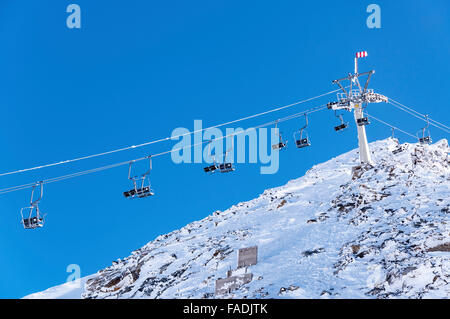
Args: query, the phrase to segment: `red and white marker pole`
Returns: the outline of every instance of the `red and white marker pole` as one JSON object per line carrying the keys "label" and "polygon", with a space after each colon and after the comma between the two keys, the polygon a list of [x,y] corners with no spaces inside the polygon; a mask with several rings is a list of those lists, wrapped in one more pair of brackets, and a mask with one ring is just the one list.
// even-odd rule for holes
{"label": "red and white marker pole", "polygon": [[358,59],[360,58],[367,57],[368,55],[367,51],[361,51],[356,53],[356,56],[354,60],[355,70],[355,74],[358,74]]}

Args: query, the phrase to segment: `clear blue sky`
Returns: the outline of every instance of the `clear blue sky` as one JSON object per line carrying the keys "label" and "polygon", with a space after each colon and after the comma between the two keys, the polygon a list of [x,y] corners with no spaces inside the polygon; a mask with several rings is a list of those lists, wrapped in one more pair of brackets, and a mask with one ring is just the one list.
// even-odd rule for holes
{"label": "clear blue sky", "polygon": [[[0,173],[136,144],[169,135],[174,127],[193,128],[193,119],[202,119],[205,125],[213,125],[313,96],[334,89],[331,81],[352,71],[354,52],[367,49],[370,57],[360,62],[360,70],[377,69],[371,87],[443,122],[448,125],[450,29],[449,0],[419,1],[373,1],[381,6],[382,29],[366,28],[366,8],[372,1],[153,1],[46,1],[2,0],[0,4],[0,103],[2,112],[0,128]],[[311,114],[309,134],[313,144],[309,149],[298,150],[293,147],[292,132],[302,124],[300,120],[287,123],[281,129],[291,140],[289,149],[281,155],[281,167],[277,175],[259,175],[259,165],[239,165],[236,172],[228,175],[208,176],[202,172],[202,164],[176,165],[168,157],[155,159],[152,180],[157,196],[141,200],[125,200],[121,192],[129,188],[127,166],[47,186],[41,208],[48,214],[45,229],[26,232],[19,223],[19,210],[29,202],[29,190],[0,195],[1,222],[0,227],[0,297],[15,298],[65,282],[67,264],[80,264],[83,277],[109,265],[113,260],[124,257],[154,238],[237,203],[254,198],[268,188],[278,186],[301,175],[313,165],[356,147],[355,125],[341,135],[333,131],[336,120],[330,111]],[[133,151],[38,171],[0,178],[0,188],[39,180],[170,149],[175,142],[168,142]],[[422,126],[422,122],[395,110],[391,105],[370,105],[373,114],[414,133]],[[71,3],[80,4],[82,12],[82,29],[73,31],[66,27],[66,6]],[[374,122],[367,130],[369,141],[385,138],[392,133],[387,127]],[[275,118],[275,115],[238,125],[250,127]],[[311,103],[280,113],[280,117],[318,104]],[[446,137],[441,131],[430,129],[434,140]],[[398,135],[402,141],[413,141],[406,136]]]}

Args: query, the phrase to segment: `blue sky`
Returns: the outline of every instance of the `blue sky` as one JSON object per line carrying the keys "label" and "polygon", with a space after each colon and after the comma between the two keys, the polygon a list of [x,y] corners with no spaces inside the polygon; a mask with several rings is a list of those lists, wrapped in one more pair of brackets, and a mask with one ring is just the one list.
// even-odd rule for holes
{"label": "blue sky", "polygon": [[[368,1],[126,1],[20,1],[4,0],[0,2],[0,98],[2,111],[0,130],[0,173],[109,150],[168,136],[176,126],[193,129],[193,119],[202,119],[205,126],[214,125],[314,96],[334,89],[331,81],[352,71],[355,51],[368,50],[369,58],[360,61],[360,71],[376,69],[371,87],[448,125],[450,29],[450,4],[447,0],[421,1],[375,1],[381,8],[382,29],[369,29],[366,25]],[[46,186],[41,208],[47,215],[47,226],[37,231],[25,231],[19,223],[19,209],[28,204],[29,190],[0,195],[0,210],[2,214],[0,254],[0,298],[17,298],[64,282],[67,278],[66,267],[70,264],[79,264],[83,277],[109,265],[113,260],[124,257],[154,238],[237,203],[254,198],[268,188],[278,186],[301,175],[313,165],[356,147],[355,125],[341,135],[332,130],[337,123],[333,113],[324,111],[311,115],[309,133],[313,144],[309,149],[299,150],[293,147],[292,132],[303,124],[301,119],[288,122],[280,128],[291,140],[289,149],[281,154],[279,172],[274,175],[259,175],[259,164],[240,164],[232,174],[208,176],[202,172],[203,164],[175,165],[168,156],[155,159],[151,180],[157,196],[140,200],[126,200],[121,193],[130,188],[126,166]],[[168,142],[131,151],[66,165],[0,178],[0,189],[159,152],[172,148],[175,142]],[[371,113],[412,133],[416,132],[424,123],[385,104],[370,105]],[[66,7],[71,3],[79,4],[82,11],[82,28],[78,30],[66,28]],[[377,122],[367,128],[369,142],[391,135],[390,129]],[[280,117],[335,99],[331,97],[279,112]],[[270,115],[237,125],[249,128],[273,119],[279,115]],[[435,141],[448,136],[433,127],[430,132]],[[400,141],[413,141],[399,133]]]}

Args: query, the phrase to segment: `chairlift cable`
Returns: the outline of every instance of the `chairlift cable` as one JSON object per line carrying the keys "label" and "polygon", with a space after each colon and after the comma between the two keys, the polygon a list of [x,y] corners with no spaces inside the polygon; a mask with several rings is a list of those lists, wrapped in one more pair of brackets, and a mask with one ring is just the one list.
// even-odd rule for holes
{"label": "chairlift cable", "polygon": [[259,113],[248,116],[238,119],[205,128],[189,132],[175,136],[163,138],[135,145],[133,145],[113,150],[95,154],[84,156],[62,161],[52,163],[19,170],[12,171],[3,173],[0,174],[0,177],[15,174],[22,173],[45,168],[66,164],[102,156],[124,151],[139,148],[164,141],[168,141],[172,139],[180,138],[184,136],[190,135],[204,131],[209,129],[216,128],[232,124],[246,120],[258,117],[275,112],[308,102],[330,94],[338,92],[340,89],[335,90],[331,91],[303,100],[299,101],[283,106]]}
{"label": "chairlift cable", "polygon": [[[388,103],[401,110],[423,121],[427,122],[426,115],[424,115],[395,101],[390,98],[389,99]],[[450,128],[443,124],[428,117],[428,120],[429,124],[447,133],[450,133]]]}
{"label": "chairlift cable", "polygon": [[[388,99],[395,103],[404,108],[408,109],[408,110],[413,112],[423,117],[424,119],[426,116],[426,115],[419,112],[397,101],[393,99],[390,98]],[[430,121],[442,126],[445,128],[450,130],[450,127],[449,127],[444,124],[430,118],[429,119]]]}
{"label": "chairlift cable", "polygon": [[[44,180],[43,183],[46,184],[57,182],[73,178],[85,175],[110,169],[129,164],[131,161],[136,162],[148,159],[148,155],[137,159],[125,161],[96,168],[78,172]],[[300,112],[275,120],[253,127],[255,129],[294,119],[299,117],[326,109],[326,105],[321,105],[306,111]],[[21,185],[0,189],[0,195],[33,187],[36,183],[34,182]],[[195,144],[166,151],[152,155],[152,157],[156,157],[172,153],[178,151],[198,146],[211,141],[203,141]],[[399,131],[415,139],[417,138],[416,136],[371,115],[366,112],[367,115],[381,123]],[[212,140],[220,140],[232,136],[241,134],[246,131],[239,131],[241,132],[234,133],[214,139]],[[186,133],[185,135],[194,133]]]}
{"label": "chairlift cable", "polygon": [[392,103],[390,103],[390,104],[399,109],[427,123],[428,124],[437,128],[443,131],[443,132],[450,133],[450,130],[438,125],[438,124],[432,122],[432,119],[428,117],[428,121],[427,119],[417,115],[405,109],[400,108],[399,106]]}
{"label": "chairlift cable", "polygon": [[[251,127],[251,129],[256,129],[264,127],[273,125],[277,122],[282,122],[297,118],[306,114],[310,114],[322,110],[326,109],[326,105],[321,105],[310,110],[298,113],[279,119],[268,122],[257,126]],[[213,141],[225,139],[229,137],[234,136],[245,133],[245,130],[233,133],[217,138],[196,143],[189,146],[181,147],[174,149],[166,151],[161,152],[156,154],[153,154],[152,157],[162,156],[168,154],[188,148],[192,148]],[[217,155],[223,155],[222,153]]]}
{"label": "chairlift cable", "polygon": [[382,120],[375,117],[376,116],[371,115],[366,112],[366,115],[371,118],[372,118],[377,121],[390,127],[393,129],[397,130],[417,140],[417,136],[416,136],[401,129]]}
{"label": "chairlift cable", "polygon": [[[129,164],[131,162],[138,162],[149,158],[149,156],[139,158],[135,159],[116,163],[91,169],[56,177],[48,179],[42,181],[43,184],[48,184],[58,182],[69,179],[85,175],[110,169]],[[276,121],[281,122],[287,121],[295,118],[320,111],[326,109],[326,105],[320,105],[322,106],[315,107],[309,110],[290,115],[280,119],[272,121],[253,127],[251,129],[255,129],[267,126],[273,125]],[[207,143],[213,140],[207,140],[187,146],[174,149],[151,155],[152,158],[172,153],[178,151],[198,146]],[[2,189],[0,189],[0,195],[8,193],[33,187],[36,183],[34,182]],[[244,130],[213,139],[214,140],[221,140],[233,136],[241,134],[245,132]]]}
{"label": "chairlift cable", "polygon": [[[450,130],[445,128],[445,125],[439,123],[439,124],[434,123],[432,119],[428,117],[428,121],[427,120],[425,114],[424,117],[418,115],[406,109],[404,109],[398,105],[390,102],[388,103],[399,109],[421,120],[425,122],[430,122],[429,123],[429,124],[447,133],[450,133]],[[443,126],[440,126],[441,125]]]}

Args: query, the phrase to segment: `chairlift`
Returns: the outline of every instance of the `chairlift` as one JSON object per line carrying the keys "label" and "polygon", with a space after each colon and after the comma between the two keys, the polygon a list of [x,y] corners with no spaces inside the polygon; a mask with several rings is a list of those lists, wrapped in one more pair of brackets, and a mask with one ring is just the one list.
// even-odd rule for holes
{"label": "chairlift", "polygon": [[425,136],[427,137],[423,137],[419,138],[420,145],[421,144],[431,144],[432,142],[432,140],[430,136]]}
{"label": "chairlift", "polygon": [[[272,145],[272,149],[275,150],[282,150],[286,148],[287,146],[287,141],[283,141],[281,133],[276,133],[279,137],[279,142],[276,144]],[[277,127],[278,121],[277,119],[275,127],[275,132],[277,129]]]}
{"label": "chairlift", "polygon": [[306,129],[308,125],[308,120],[307,115],[305,112],[305,117],[306,123],[300,130],[294,133],[294,138],[297,148],[302,148],[307,147],[311,145],[307,132],[304,130]]}
{"label": "chairlift", "polygon": [[337,126],[334,127],[335,131],[337,132],[341,132],[348,128],[349,124],[348,122],[344,122],[343,117],[341,114],[338,115],[335,109],[335,116],[340,119],[341,124]]}
{"label": "chairlift", "polygon": [[152,166],[151,156],[149,156],[149,169],[145,172],[143,174],[139,175],[132,176],[132,167],[135,161],[130,161],[129,166],[128,179],[132,181],[134,188],[130,190],[123,193],[125,197],[130,199],[133,198],[143,198],[155,195],[151,187],[149,176]]}
{"label": "chairlift", "polygon": [[365,126],[370,124],[370,122],[368,118],[369,117],[361,117],[363,118],[358,118],[357,121],[357,125],[360,126]]}
{"label": "chairlift", "polygon": [[[44,226],[44,215],[41,214],[39,207],[39,203],[43,196],[43,182],[41,181],[33,185],[30,202],[30,207],[25,207],[21,209],[21,222],[23,225],[24,229],[33,229],[40,228]],[[35,190],[38,186],[40,189],[40,194],[38,199],[33,200]]]}
{"label": "chairlift", "polygon": [[404,151],[406,148],[405,146],[399,145],[399,146],[391,152],[395,155],[396,155]]}
{"label": "chairlift", "polygon": [[212,173],[216,171],[218,169],[219,169],[218,165],[215,164],[213,165],[202,168],[204,169],[204,172],[208,173]]}
{"label": "chairlift", "polygon": [[[418,136],[419,143],[422,144],[431,144],[432,142],[432,141],[429,130],[428,131],[429,123],[428,115],[425,115],[426,120],[427,124],[423,129],[422,127],[422,137],[420,137]],[[425,135],[425,132],[427,132],[427,135]]]}
{"label": "chairlift", "polygon": [[215,156],[211,155],[210,152],[212,140],[210,140],[208,144],[208,154],[210,154],[213,158],[213,164],[203,168],[205,173],[212,173],[216,172],[219,168],[219,165],[216,164]]}
{"label": "chairlift", "polygon": [[233,149],[234,145],[234,136],[233,136],[231,148],[227,150],[226,151],[224,154],[222,163],[219,164],[219,169],[221,173],[226,173],[231,172],[235,170],[235,168],[232,162],[227,162],[226,159],[229,152]]}
{"label": "chairlift", "polygon": [[[397,145],[395,149],[391,152],[395,155],[396,155],[404,151],[406,148],[405,146],[401,145],[400,144],[398,140],[396,140]],[[394,141],[395,137],[395,130],[392,126],[392,129],[391,127],[392,133],[391,137]]]}
{"label": "chairlift", "polygon": [[226,173],[234,171],[235,169],[232,163],[230,162],[227,162],[219,164],[219,168],[221,173]]}

